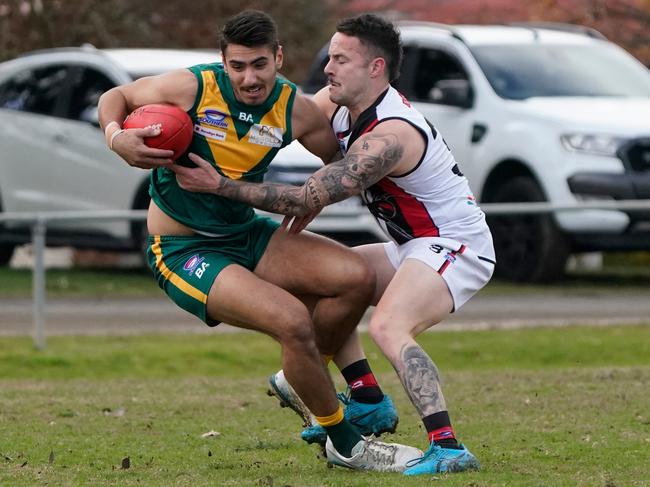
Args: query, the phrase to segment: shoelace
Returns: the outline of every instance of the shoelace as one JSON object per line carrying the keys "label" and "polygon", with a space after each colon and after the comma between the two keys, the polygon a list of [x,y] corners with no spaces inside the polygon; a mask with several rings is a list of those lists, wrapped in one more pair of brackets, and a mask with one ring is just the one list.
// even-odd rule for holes
{"label": "shoelace", "polygon": [[338,393],[337,396],[340,401],[346,406],[350,404],[351,402],[351,388],[348,386],[345,393]]}
{"label": "shoelace", "polygon": [[431,444],[429,448],[422,457],[409,460],[406,464],[406,468],[411,467],[416,465],[427,460],[432,456],[437,456],[442,449],[439,445]]}
{"label": "shoelace", "polygon": [[369,439],[366,439],[364,451],[361,457],[371,460],[376,464],[389,466],[394,464],[397,447],[393,445],[383,443],[379,443]]}

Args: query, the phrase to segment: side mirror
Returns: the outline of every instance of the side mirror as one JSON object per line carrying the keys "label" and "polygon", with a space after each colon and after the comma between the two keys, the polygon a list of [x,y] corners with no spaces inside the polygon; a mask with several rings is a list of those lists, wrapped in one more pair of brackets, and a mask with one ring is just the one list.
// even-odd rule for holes
{"label": "side mirror", "polygon": [[439,104],[455,106],[463,108],[471,108],[473,105],[473,93],[469,81],[465,79],[448,79],[444,80],[439,80],[431,89],[429,93],[429,99],[433,102]]}

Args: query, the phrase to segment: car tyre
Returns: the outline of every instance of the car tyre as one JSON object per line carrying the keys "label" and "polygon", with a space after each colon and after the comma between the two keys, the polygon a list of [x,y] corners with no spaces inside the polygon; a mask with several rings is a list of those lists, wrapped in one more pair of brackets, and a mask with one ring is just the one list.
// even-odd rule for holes
{"label": "car tyre", "polygon": [[[516,282],[550,282],[563,277],[571,249],[569,240],[557,227],[552,214],[523,214],[521,215],[508,215],[488,217],[488,222],[493,236],[497,260],[494,276]],[[497,190],[490,202],[540,202],[546,199],[539,185],[531,177],[517,177],[508,181]]]}
{"label": "car tyre", "polygon": [[4,267],[4,266],[8,265],[12,257],[15,248],[15,244],[0,244],[0,266]]}

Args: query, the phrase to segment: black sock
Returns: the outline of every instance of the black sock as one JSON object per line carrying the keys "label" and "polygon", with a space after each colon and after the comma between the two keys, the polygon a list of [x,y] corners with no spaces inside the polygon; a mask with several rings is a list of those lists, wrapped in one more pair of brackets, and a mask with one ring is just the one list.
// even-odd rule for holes
{"label": "black sock", "polygon": [[454,433],[449,416],[448,411],[441,411],[428,416],[427,416],[422,420],[427,431],[430,443],[434,443],[444,448],[460,449],[460,447]]}
{"label": "black sock", "polygon": [[347,383],[350,388],[350,397],[356,401],[363,403],[376,404],[383,400],[384,395],[376,380],[374,375],[371,370],[367,359],[363,359],[346,366],[341,372]]}

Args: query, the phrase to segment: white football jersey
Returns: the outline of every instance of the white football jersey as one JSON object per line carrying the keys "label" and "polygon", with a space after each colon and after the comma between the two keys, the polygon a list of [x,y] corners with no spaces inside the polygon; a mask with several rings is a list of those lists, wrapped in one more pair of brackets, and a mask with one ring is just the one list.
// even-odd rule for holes
{"label": "white football jersey", "polygon": [[494,261],[494,250],[491,235],[483,212],[479,207],[466,179],[462,173],[441,134],[409,103],[407,99],[391,86],[367,109],[363,112],[352,126],[348,109],[342,106],[338,106],[330,120],[343,154],[362,135],[371,131],[380,123],[390,120],[401,120],[413,126],[422,136],[425,142],[425,148],[423,156],[416,166],[407,173],[396,176],[385,177],[362,193],[362,198],[388,237],[399,245],[418,237],[434,237],[449,238],[466,244],[484,259]]}

